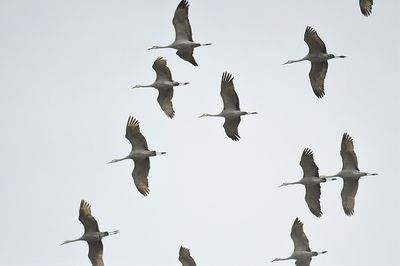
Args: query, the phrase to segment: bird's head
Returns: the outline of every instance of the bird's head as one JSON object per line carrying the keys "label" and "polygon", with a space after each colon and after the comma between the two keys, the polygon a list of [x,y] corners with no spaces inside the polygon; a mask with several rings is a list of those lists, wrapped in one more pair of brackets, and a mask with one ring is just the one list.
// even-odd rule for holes
{"label": "bird's head", "polygon": [[138,85],[136,85],[131,88],[131,89],[140,88],[142,86]]}
{"label": "bird's head", "polygon": [[147,49],[149,50],[161,48],[160,46],[155,45],[149,48]]}
{"label": "bird's head", "polygon": [[293,63],[296,62],[292,60],[288,60],[287,62],[282,65],[284,65]]}
{"label": "bird's head", "polygon": [[209,115],[205,113],[201,115],[197,118],[199,118],[209,116]]}

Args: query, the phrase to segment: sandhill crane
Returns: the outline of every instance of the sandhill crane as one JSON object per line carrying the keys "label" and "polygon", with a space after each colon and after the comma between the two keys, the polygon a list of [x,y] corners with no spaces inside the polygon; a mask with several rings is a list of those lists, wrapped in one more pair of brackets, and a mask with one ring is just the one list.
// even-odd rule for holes
{"label": "sandhill crane", "polygon": [[284,258],[276,258],[271,262],[277,261],[294,259],[296,266],[309,266],[311,262],[312,257],[315,256],[326,253],[328,251],[317,252],[310,249],[309,245],[309,241],[306,236],[303,230],[303,224],[297,217],[293,224],[290,235],[293,241],[294,245],[294,250],[290,257]]}
{"label": "sandhill crane", "polygon": [[89,246],[89,251],[88,256],[93,266],[104,266],[103,260],[102,255],[103,257],[103,245],[101,239],[106,236],[116,234],[120,232],[118,230],[109,232],[100,232],[96,219],[92,216],[91,211],[91,207],[89,203],[83,200],[81,200],[79,212],[79,220],[83,225],[85,230],[83,235],[79,238],[74,240],[69,240],[65,241],[60,245],[63,245],[71,242],[80,241],[86,241]]}
{"label": "sandhill crane", "polygon": [[179,260],[182,264],[182,266],[196,266],[196,264],[190,253],[189,249],[185,248],[186,247],[181,246],[179,252]]}
{"label": "sandhill crane", "polygon": [[189,4],[187,0],[182,0],[178,5],[175,12],[174,17],[172,21],[175,29],[175,39],[173,43],[169,45],[163,46],[154,46],[148,49],[149,50],[153,49],[168,48],[172,48],[177,50],[176,54],[184,60],[189,62],[195,66],[198,66],[193,56],[193,52],[194,48],[201,46],[207,46],[212,44],[210,43],[201,44],[193,41],[192,37],[192,33],[190,23],[188,17],[188,12]]}
{"label": "sandhill crane", "polygon": [[283,65],[289,64],[307,60],[311,62],[311,69],[309,73],[310,82],[315,95],[319,98],[321,98],[325,95],[324,88],[324,80],[327,72],[328,66],[327,60],[334,58],[345,58],[345,56],[336,56],[332,54],[328,54],[324,42],[320,38],[315,30],[309,26],[307,26],[304,36],[304,40],[307,44],[309,48],[309,52],[304,58],[297,60],[290,60]]}
{"label": "sandhill crane", "polygon": [[343,166],[341,171],[335,175],[329,176],[330,177],[341,177],[343,180],[343,187],[341,193],[342,203],[345,214],[349,216],[353,215],[354,212],[355,198],[358,188],[358,184],[360,177],[364,176],[368,176],[377,175],[377,173],[371,173],[361,172],[358,167],[358,162],[357,157],[354,151],[353,139],[348,133],[344,133],[342,138],[340,156],[341,154]]}
{"label": "sandhill crane", "polygon": [[132,148],[131,152],[127,156],[120,159],[114,159],[108,163],[113,163],[124,160],[128,159],[132,159],[135,165],[132,174],[133,179],[136,186],[138,190],[142,195],[147,196],[150,191],[149,189],[148,176],[150,168],[150,162],[149,157],[155,156],[157,155],[166,154],[166,152],[149,151],[147,142],[145,138],[140,131],[139,125],[139,121],[130,115],[126,127],[126,132],[125,137],[130,141]]}
{"label": "sandhill crane", "polygon": [[320,183],[326,182],[331,180],[335,180],[337,178],[326,178],[319,175],[319,167],[315,164],[312,150],[308,148],[305,148],[302,154],[300,164],[303,170],[303,178],[296,182],[288,183],[284,183],[279,187],[283,186],[297,184],[301,184],[305,186],[306,192],[305,197],[305,201],[306,201],[310,211],[317,217],[321,217],[322,213],[320,203],[321,188]]}
{"label": "sandhill crane", "polygon": [[173,80],[170,70],[167,66],[167,61],[161,57],[158,57],[153,63],[152,67],[155,71],[157,76],[155,82],[149,85],[135,85],[132,89],[136,88],[147,87],[153,87],[157,89],[159,93],[157,100],[161,108],[164,112],[169,118],[173,118],[175,113],[172,102],[171,102],[174,92],[173,87],[175,86],[186,85],[190,82],[186,82],[180,83]]}
{"label": "sandhill crane", "polygon": [[224,107],[222,112],[218,114],[204,114],[199,117],[209,116],[216,117],[225,117],[225,122],[223,126],[228,137],[235,141],[238,141],[240,137],[238,131],[238,127],[241,120],[241,116],[246,115],[253,114],[257,114],[257,112],[245,112],[240,110],[239,99],[235,91],[233,81],[233,77],[230,73],[224,72],[222,76],[221,85],[221,89],[220,94],[223,100]]}
{"label": "sandhill crane", "polygon": [[359,3],[362,14],[367,17],[371,15],[372,14],[372,10],[373,0],[359,0]]}

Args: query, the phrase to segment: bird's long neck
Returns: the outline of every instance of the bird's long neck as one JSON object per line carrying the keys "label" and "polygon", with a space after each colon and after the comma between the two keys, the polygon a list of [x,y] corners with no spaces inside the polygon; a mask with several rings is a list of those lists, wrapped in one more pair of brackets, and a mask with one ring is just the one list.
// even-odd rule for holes
{"label": "bird's long neck", "polygon": [[208,114],[206,113],[200,116],[201,117],[222,117],[222,115],[220,114]]}
{"label": "bird's long neck", "polygon": [[155,84],[150,84],[146,85],[138,84],[139,85],[134,85],[136,86],[132,87],[132,89],[137,88],[154,87],[152,86]]}
{"label": "bird's long neck", "polygon": [[156,49],[171,48],[172,44],[163,46],[156,45],[150,48],[147,49],[149,50]]}
{"label": "bird's long neck", "polygon": [[283,64],[285,65],[286,64],[290,64],[299,62],[303,61],[308,60],[308,57],[307,56],[300,59],[296,60],[290,60]]}
{"label": "bird's long neck", "polygon": [[72,240],[67,240],[65,241],[61,244],[60,245],[68,244],[69,243],[78,241],[82,241],[82,237],[80,237],[80,238]]}
{"label": "bird's long neck", "polygon": [[107,163],[114,163],[125,160],[130,158],[129,155],[128,156],[118,159],[114,159]]}
{"label": "bird's long neck", "polygon": [[284,258],[276,258],[270,262],[278,261],[289,260],[291,259],[291,255],[290,257]]}
{"label": "bird's long neck", "polygon": [[297,182],[286,182],[279,186],[280,187],[284,186],[297,184],[301,184],[300,181],[295,181]]}

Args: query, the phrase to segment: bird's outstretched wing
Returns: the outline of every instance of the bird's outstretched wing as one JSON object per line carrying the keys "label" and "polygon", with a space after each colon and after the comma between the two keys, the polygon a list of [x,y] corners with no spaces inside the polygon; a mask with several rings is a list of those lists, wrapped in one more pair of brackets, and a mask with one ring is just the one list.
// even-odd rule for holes
{"label": "bird's outstretched wing", "polygon": [[181,40],[186,40],[193,41],[192,38],[192,33],[190,23],[188,17],[188,12],[189,4],[187,0],[182,0],[178,5],[175,12],[174,17],[172,21],[175,29],[175,39],[176,41]]}
{"label": "bird's outstretched wing", "polygon": [[157,76],[156,79],[156,81],[172,81],[172,76],[170,70],[167,66],[167,60],[161,57],[158,57],[154,62],[152,66],[152,67],[155,71]]}
{"label": "bird's outstretched wing", "polygon": [[198,65],[193,56],[193,48],[183,48],[185,49],[181,49],[177,50],[176,54],[181,58],[186,61],[191,63],[192,65],[197,66],[199,66]]}
{"label": "bird's outstretched wing", "polygon": [[99,232],[99,229],[98,224],[95,218],[92,216],[91,211],[91,207],[89,203],[84,200],[81,200],[79,212],[79,221],[83,224],[85,231],[85,233],[94,232]]}
{"label": "bird's outstretched wing", "polygon": [[355,180],[343,179],[343,186],[341,194],[342,200],[342,204],[345,214],[349,216],[353,215],[354,212],[355,198],[358,188],[358,183],[359,185],[358,179]]}
{"label": "bird's outstretched wing", "polygon": [[223,125],[224,128],[227,136],[233,140],[236,141],[238,141],[240,137],[238,131],[238,127],[242,118],[238,117],[236,118],[225,118],[225,121]]}
{"label": "bird's outstretched wing", "polygon": [[293,224],[290,236],[291,236],[292,239],[294,244],[294,250],[297,251],[311,251],[309,247],[309,241],[306,236],[303,230],[303,223],[297,218],[296,218]]}
{"label": "bird's outstretched wing", "polygon": [[101,240],[94,242],[88,242],[89,247],[89,251],[88,256],[92,264],[92,266],[104,266],[103,259],[103,245]]}
{"label": "bird's outstretched wing", "polygon": [[182,266],[196,266],[196,264],[190,253],[189,249],[185,248],[186,247],[181,246],[179,252],[179,260],[182,264]]}
{"label": "bird's outstretched wing", "polygon": [[352,138],[348,133],[344,133],[342,138],[340,155],[341,154],[343,166],[342,169],[359,170],[358,167],[358,162],[357,157],[354,151],[353,139]]}
{"label": "bird's outstretched wing", "polygon": [[295,261],[295,265],[298,266],[309,266],[311,262],[311,258],[312,259],[310,256],[309,258],[303,259],[298,259]]}
{"label": "bird's outstretched wing", "polygon": [[221,89],[220,94],[222,98],[223,102],[224,110],[240,110],[239,101],[233,82],[233,77],[230,73],[224,72],[222,76],[221,83]]}
{"label": "bird's outstretched wing", "polygon": [[359,3],[362,14],[367,17],[371,15],[372,14],[372,10],[373,0],[359,0]]}
{"label": "bird's outstretched wing", "polygon": [[149,187],[148,176],[150,168],[150,159],[148,158],[138,159],[140,158],[135,158],[134,160],[135,166],[134,164],[134,169],[132,173],[132,176],[135,184],[138,190],[142,195],[146,196],[148,195],[150,191]]}
{"label": "bird's outstretched wing", "polygon": [[320,184],[317,184],[313,185],[309,185],[305,186],[306,190],[305,200],[307,204],[310,211],[317,217],[321,217],[322,215],[321,207],[320,202],[321,188]]}
{"label": "bird's outstretched wing", "polygon": [[172,99],[174,91],[172,87],[168,89],[160,89],[159,91],[159,95],[157,99],[158,102],[161,108],[164,112],[169,118],[173,118],[175,114],[175,112],[173,108]]}
{"label": "bird's outstretched wing", "polygon": [[312,150],[308,148],[305,148],[303,151],[301,158],[300,165],[302,167],[303,171],[303,176],[304,178],[311,177],[319,177],[319,169],[317,165],[316,165],[314,161],[313,154]]}
{"label": "bird's outstretched wing", "polygon": [[324,89],[324,79],[325,79],[328,68],[328,64],[327,60],[322,62],[312,62],[311,64],[311,68],[309,74],[310,82],[314,93],[318,98],[322,98],[325,94]]}
{"label": "bird's outstretched wing", "polygon": [[309,52],[310,54],[315,53],[326,53],[326,47],[324,43],[313,28],[309,26],[307,26],[304,36],[304,40],[307,44],[309,48]]}
{"label": "bird's outstretched wing", "polygon": [[139,121],[135,118],[131,116],[129,116],[126,127],[126,132],[125,136],[130,142],[132,146],[132,149],[141,149],[148,150],[148,146],[145,137],[141,134],[139,125]]}

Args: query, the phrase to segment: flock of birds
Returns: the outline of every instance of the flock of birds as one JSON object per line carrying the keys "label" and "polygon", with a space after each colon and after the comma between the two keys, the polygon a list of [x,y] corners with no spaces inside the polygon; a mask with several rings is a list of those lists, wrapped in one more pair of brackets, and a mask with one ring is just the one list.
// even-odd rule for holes
{"label": "flock of birds", "polygon": [[[343,186],[341,194],[343,208],[346,215],[351,216],[354,212],[355,198],[359,184],[359,179],[364,176],[377,175],[376,173],[367,173],[359,170],[352,137],[345,132],[342,137],[340,154],[342,158],[343,167],[336,175],[324,176],[319,174],[319,169],[314,160],[314,155],[311,149],[305,148],[301,156],[300,165],[303,170],[303,178],[295,182],[284,183],[280,186],[303,184],[306,190],[305,200],[311,213],[317,217],[322,217],[320,200],[321,190],[321,183],[334,180],[338,177],[343,178]],[[130,116],[127,122],[125,136],[131,144],[132,148],[128,155],[122,158],[113,160],[108,163],[131,159],[135,162],[132,176],[137,189],[144,197],[150,193],[148,178],[150,167],[150,157],[167,153],[149,150],[146,139],[140,131],[139,122],[136,118]],[[311,62],[311,68],[309,75],[311,86],[315,95],[319,98],[325,96],[324,81],[327,72],[329,59],[346,57],[328,54],[324,43],[313,28],[307,26],[304,36],[304,40],[309,48],[308,54],[300,60],[290,60],[284,64],[289,64],[307,60]],[[177,7],[172,21],[175,29],[175,41],[169,45],[163,46],[154,46],[148,49],[172,48],[177,50],[176,55],[195,66],[198,64],[192,55],[195,47],[212,45],[209,43],[202,44],[193,41],[191,28],[188,17],[189,4],[187,0],[181,0]],[[226,71],[222,75],[220,95],[223,101],[223,110],[217,114],[204,114],[199,117],[211,116],[216,117],[223,117],[225,121],[223,126],[228,137],[235,141],[239,141],[238,127],[242,116],[258,113],[240,111],[239,99],[233,83],[233,76]],[[65,241],[61,245],[77,241],[86,241],[90,247],[88,256],[93,266],[103,266],[103,250],[102,237],[119,233],[119,231],[104,232],[100,231],[96,219],[92,216],[90,204],[82,199],[79,210],[79,221],[84,225],[84,234],[78,239]],[[157,100],[162,110],[169,118],[173,118],[175,114],[172,101],[175,86],[186,85],[190,83],[173,81],[171,73],[164,58],[158,57],[154,62],[152,67],[156,73],[156,80],[148,85],[137,85],[132,88],[152,87],[158,90],[159,94]],[[290,235],[294,244],[294,251],[288,258],[276,258],[271,262],[294,259],[297,266],[310,266],[312,257],[328,252],[326,251],[318,252],[310,250],[309,241],[304,232],[302,223],[297,217],[292,226]],[[181,246],[179,250],[179,260],[183,266],[196,266],[195,262],[187,248]],[[364,16],[371,16],[373,0],[359,0],[360,9]]]}

